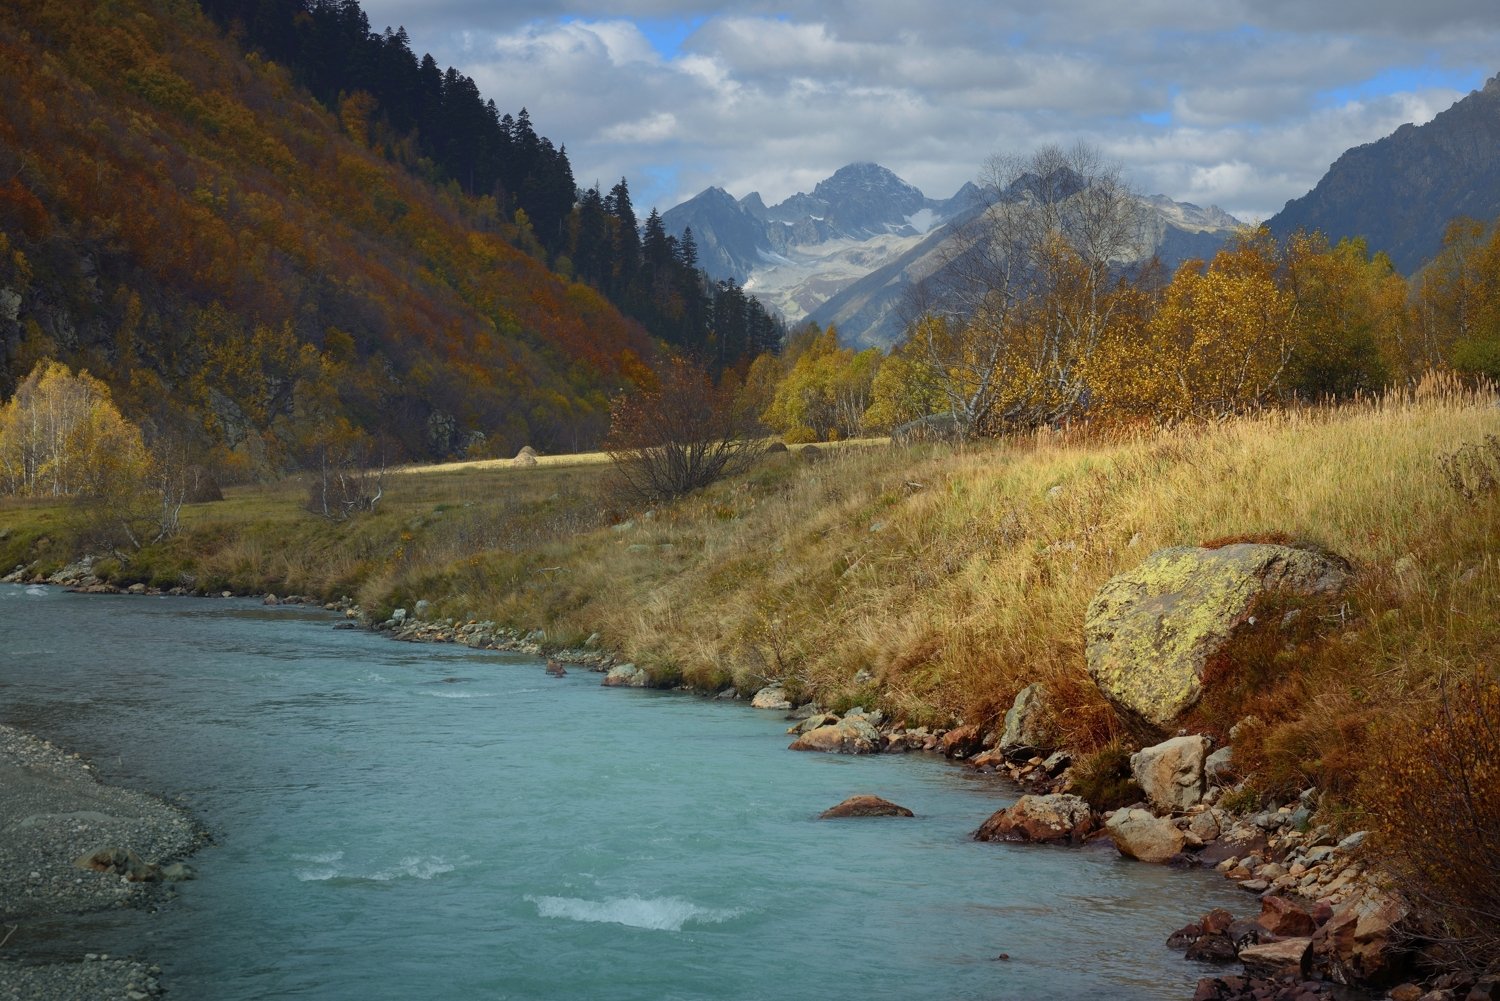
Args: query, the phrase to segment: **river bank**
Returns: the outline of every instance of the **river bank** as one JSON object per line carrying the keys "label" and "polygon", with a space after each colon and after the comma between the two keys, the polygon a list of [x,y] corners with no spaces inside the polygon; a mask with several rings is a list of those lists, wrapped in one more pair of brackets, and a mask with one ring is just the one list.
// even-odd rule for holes
{"label": "river bank", "polygon": [[[78,756],[10,726],[0,725],[0,836],[0,907],[0,998],[46,999],[50,1001],[139,1001],[162,994],[158,969],[144,961],[83,952],[72,962],[35,962],[30,956],[34,936],[52,937],[54,930],[39,928],[74,915],[120,907],[155,908],[171,895],[166,882],[191,875],[179,862],[203,843],[204,835],[184,811],[147,794],[100,783],[91,765]],[[92,867],[78,864],[89,857],[96,860]]]}

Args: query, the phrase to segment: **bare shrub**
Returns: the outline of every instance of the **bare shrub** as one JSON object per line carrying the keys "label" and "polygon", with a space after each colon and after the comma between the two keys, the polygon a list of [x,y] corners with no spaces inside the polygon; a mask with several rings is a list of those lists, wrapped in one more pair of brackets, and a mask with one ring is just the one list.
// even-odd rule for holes
{"label": "bare shrub", "polygon": [[703,370],[685,359],[673,358],[659,374],[658,386],[616,399],[611,411],[611,428],[606,444],[624,493],[632,499],[652,503],[677,497],[744,470],[765,449],[754,416],[729,385],[715,387]]}
{"label": "bare shrub", "polygon": [[1396,723],[1361,791],[1364,806],[1392,860],[1403,892],[1432,919],[1435,939],[1458,961],[1477,969],[1494,969],[1500,962],[1500,684],[1482,673],[1470,679],[1444,683],[1434,718],[1408,718]]}

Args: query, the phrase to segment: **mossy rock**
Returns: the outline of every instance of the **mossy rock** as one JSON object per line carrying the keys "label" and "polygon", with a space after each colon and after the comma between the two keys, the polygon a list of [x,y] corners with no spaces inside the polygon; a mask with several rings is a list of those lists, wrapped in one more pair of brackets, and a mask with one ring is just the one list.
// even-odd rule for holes
{"label": "mossy rock", "polygon": [[1112,578],[1098,592],[1088,608],[1084,627],[1088,672],[1104,696],[1128,718],[1157,731],[1165,731],[1201,698],[1205,664],[1251,621],[1253,604],[1260,595],[1274,591],[1309,597],[1335,597],[1349,581],[1350,567],[1344,560],[1327,554],[1283,545],[1237,544],[1215,549],[1178,547],[1157,551],[1135,569]]}

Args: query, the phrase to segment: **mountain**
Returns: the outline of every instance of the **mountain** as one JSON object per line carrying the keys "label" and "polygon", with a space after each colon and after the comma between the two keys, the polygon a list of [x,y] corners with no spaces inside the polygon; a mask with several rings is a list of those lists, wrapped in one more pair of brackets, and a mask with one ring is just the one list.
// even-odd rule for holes
{"label": "mountain", "polygon": [[1445,227],[1454,216],[1466,215],[1487,223],[1500,216],[1500,79],[1499,75],[1422,126],[1405,124],[1383,139],[1348,150],[1338,158],[1311,192],[1290,202],[1266,224],[1280,238],[1301,229],[1322,231],[1332,242],[1347,237],[1364,237],[1370,249],[1387,251],[1399,271],[1410,274],[1439,252]]}
{"label": "mountain", "polygon": [[[714,277],[734,279],[793,323],[805,318],[836,327],[845,344],[888,347],[900,337],[904,323],[899,307],[909,287],[944,267],[954,230],[983,208],[986,195],[970,182],[947,200],[933,200],[883,166],[863,163],[844,166],[807,193],[799,193],[769,208],[757,192],[736,200],[721,188],[710,188],[660,216],[669,232],[678,233],[691,226],[703,266]],[[1156,195],[1142,200],[1150,221],[1152,248],[1170,270],[1186,259],[1211,257],[1240,223],[1216,207],[1203,208]]]}

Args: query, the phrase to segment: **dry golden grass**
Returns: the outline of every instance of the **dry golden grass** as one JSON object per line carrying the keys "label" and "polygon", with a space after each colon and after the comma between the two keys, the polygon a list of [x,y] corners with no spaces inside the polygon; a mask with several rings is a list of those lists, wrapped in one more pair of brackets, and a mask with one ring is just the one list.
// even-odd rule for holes
{"label": "dry golden grass", "polygon": [[[1422,391],[1333,409],[1310,409],[1166,430],[1049,432],[962,447],[855,442],[767,455],[751,472],[654,511],[625,509],[608,490],[608,466],[595,457],[546,457],[536,466],[463,462],[389,478],[377,514],[335,526],[304,513],[299,483],[230,490],[227,501],[189,511],[184,536],[121,567],[121,578],[164,582],[186,573],[202,586],[355,596],[376,616],[426,597],[439,615],[541,629],[560,647],[599,631],[607,645],[659,674],[706,688],[754,688],[774,677],[832,706],[877,702],[909,722],[995,722],[1023,684],[1046,682],[1066,737],[1084,751],[1126,736],[1085,674],[1081,627],[1086,606],[1101,583],[1162,547],[1235,537],[1288,537],[1327,548],[1353,561],[1358,579],[1346,605],[1288,654],[1250,650],[1240,668],[1259,679],[1206,702],[1194,725],[1220,731],[1247,714],[1262,719],[1247,753],[1259,755],[1271,785],[1352,785],[1364,740],[1379,738],[1382,714],[1420,714],[1443,673],[1494,664],[1500,641],[1500,490],[1463,495],[1452,486],[1443,459],[1500,431],[1494,397],[1431,385]],[[37,509],[9,507],[28,527],[13,536],[38,537]]]}

